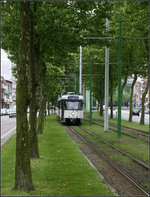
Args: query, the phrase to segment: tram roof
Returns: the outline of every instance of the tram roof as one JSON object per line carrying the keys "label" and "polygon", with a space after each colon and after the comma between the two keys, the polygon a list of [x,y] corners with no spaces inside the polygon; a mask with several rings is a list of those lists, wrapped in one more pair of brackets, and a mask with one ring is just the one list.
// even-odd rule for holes
{"label": "tram roof", "polygon": [[66,94],[64,95],[63,95],[57,100],[59,101],[63,99],[66,100],[83,100],[83,95],[73,94],[70,95]]}

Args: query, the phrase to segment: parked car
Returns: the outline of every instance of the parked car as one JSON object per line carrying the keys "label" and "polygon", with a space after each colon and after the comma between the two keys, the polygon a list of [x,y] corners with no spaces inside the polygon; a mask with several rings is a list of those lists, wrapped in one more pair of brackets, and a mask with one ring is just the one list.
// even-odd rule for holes
{"label": "parked car", "polygon": [[137,108],[133,109],[132,115],[138,115],[138,117],[140,113],[139,109],[135,109]]}
{"label": "parked car", "polygon": [[145,110],[145,114],[149,114],[150,112],[149,110]]}
{"label": "parked car", "polygon": [[7,109],[6,108],[2,108],[1,111],[1,116],[6,115],[7,115]]}
{"label": "parked car", "polygon": [[92,110],[96,110],[96,107],[92,107]]}
{"label": "parked car", "polygon": [[127,110],[128,109],[127,106],[122,106],[122,110]]}
{"label": "parked car", "polygon": [[10,109],[9,118],[16,117],[16,110],[17,109],[14,108]]}
{"label": "parked car", "polygon": [[7,115],[11,114],[10,113],[10,109],[7,109]]}
{"label": "parked car", "polygon": [[140,113],[142,109],[141,108],[141,107],[137,107],[135,108],[139,110],[139,111]]}
{"label": "parked car", "polygon": [[113,110],[119,109],[118,108],[118,106],[113,106]]}

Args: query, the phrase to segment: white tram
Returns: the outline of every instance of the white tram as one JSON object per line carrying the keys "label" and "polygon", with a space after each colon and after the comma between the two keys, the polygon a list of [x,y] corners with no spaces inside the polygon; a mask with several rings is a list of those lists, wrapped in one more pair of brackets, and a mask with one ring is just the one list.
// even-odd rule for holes
{"label": "white tram", "polygon": [[74,92],[69,92],[65,95],[62,95],[58,100],[58,106],[57,113],[59,120],[63,123],[72,123],[70,122],[77,124],[81,124],[81,120],[83,119],[83,108],[84,100],[82,95],[75,94]]}

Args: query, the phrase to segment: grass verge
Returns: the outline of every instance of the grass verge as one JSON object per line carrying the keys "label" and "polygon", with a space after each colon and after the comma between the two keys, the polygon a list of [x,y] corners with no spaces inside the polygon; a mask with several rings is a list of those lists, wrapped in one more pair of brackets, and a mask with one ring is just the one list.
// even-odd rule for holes
{"label": "grass verge", "polygon": [[[149,148],[148,144],[145,143],[138,139],[135,139],[128,136],[121,135],[121,138],[118,138],[116,133],[112,131],[104,132],[104,128],[101,127],[97,125],[91,125],[91,127],[87,121],[83,121],[82,126],[83,127],[90,130],[91,131],[95,134],[99,136],[103,139],[109,142],[113,145],[121,149],[135,157],[140,160],[141,160],[146,163],[149,164]],[[79,127],[78,130],[79,131],[80,131]]]}
{"label": "grass verge", "polygon": [[12,189],[14,184],[15,152],[15,136],[12,137],[7,143],[3,145],[1,153],[1,196],[113,196],[113,194],[103,182],[100,178],[96,171],[89,165],[81,153],[78,149],[78,145],[74,144],[61,126],[57,120],[55,114],[46,118],[46,125],[43,134],[38,136],[39,138],[39,145],[40,159],[32,159],[31,161],[33,182],[35,187],[35,190],[29,193],[26,193],[22,191],[13,191]]}
{"label": "grass verge", "polygon": [[[127,126],[133,128],[134,128],[145,131],[149,132],[149,125],[141,125],[138,123],[134,122],[130,122],[126,120],[122,120],[121,123],[122,121],[122,126]],[[99,115],[99,112],[95,111],[93,111],[93,115],[92,113],[93,118],[97,118],[101,120],[104,120],[104,115],[103,117]],[[115,119],[111,119],[109,116],[109,122],[116,123],[117,124],[118,119],[114,118]],[[88,114],[90,113],[85,113]]]}

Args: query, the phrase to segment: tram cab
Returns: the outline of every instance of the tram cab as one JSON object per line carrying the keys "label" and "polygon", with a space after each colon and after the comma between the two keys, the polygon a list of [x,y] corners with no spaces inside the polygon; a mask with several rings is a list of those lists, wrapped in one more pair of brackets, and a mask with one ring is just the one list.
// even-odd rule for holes
{"label": "tram cab", "polygon": [[80,94],[76,94],[73,92],[69,92],[66,94],[61,96],[58,100],[58,106],[57,113],[59,120],[63,123],[72,123],[70,122],[77,124],[81,124],[81,120],[83,119],[83,109],[84,99],[82,95]]}

